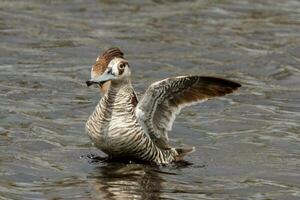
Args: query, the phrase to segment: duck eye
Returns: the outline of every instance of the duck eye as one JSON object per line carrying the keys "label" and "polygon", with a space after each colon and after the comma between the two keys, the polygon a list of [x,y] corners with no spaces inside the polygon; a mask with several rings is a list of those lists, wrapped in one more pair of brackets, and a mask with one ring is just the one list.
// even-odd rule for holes
{"label": "duck eye", "polygon": [[121,69],[124,69],[125,67],[125,63],[123,63],[119,65],[120,70]]}

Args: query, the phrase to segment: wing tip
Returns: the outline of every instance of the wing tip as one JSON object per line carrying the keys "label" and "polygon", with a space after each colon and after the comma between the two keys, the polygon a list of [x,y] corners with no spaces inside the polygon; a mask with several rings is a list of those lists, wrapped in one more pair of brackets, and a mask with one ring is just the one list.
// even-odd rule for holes
{"label": "wing tip", "polygon": [[238,82],[222,78],[217,77],[203,76],[199,78],[209,86],[209,85],[211,86],[210,91],[210,92],[214,93],[215,92],[219,94],[214,96],[223,96],[227,94],[229,94],[237,90],[239,90],[237,89],[243,86],[239,83]]}
{"label": "wing tip", "polygon": [[237,90],[239,88],[243,86],[239,83],[234,81],[228,80],[226,81],[230,81],[233,89]]}
{"label": "wing tip", "polygon": [[242,86],[241,84],[235,81],[230,80],[222,78],[217,77],[213,77],[212,75],[212,77],[208,76],[203,76],[200,78],[205,79],[208,81],[212,81],[217,83],[218,84],[234,88],[236,88],[236,89]]}

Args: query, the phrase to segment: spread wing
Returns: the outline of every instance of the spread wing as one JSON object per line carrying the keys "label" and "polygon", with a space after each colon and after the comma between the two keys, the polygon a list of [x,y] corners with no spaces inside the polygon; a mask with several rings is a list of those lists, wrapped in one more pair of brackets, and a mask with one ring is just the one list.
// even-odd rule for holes
{"label": "spread wing", "polygon": [[167,149],[170,148],[168,141],[168,133],[171,129],[177,113],[179,113],[181,108],[192,104],[205,101],[214,97],[221,96],[231,93],[239,87],[242,86],[238,83],[220,78],[200,76],[182,76],[178,77],[168,78],[158,82],[151,84],[144,95],[141,100],[137,105],[136,110],[136,116],[139,122],[142,126],[144,130],[159,147],[163,149]]}

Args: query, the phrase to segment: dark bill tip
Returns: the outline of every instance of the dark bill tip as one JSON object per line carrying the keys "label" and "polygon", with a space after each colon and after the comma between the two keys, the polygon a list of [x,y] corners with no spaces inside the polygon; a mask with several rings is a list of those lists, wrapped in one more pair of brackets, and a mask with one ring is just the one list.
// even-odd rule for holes
{"label": "dark bill tip", "polygon": [[94,84],[92,81],[86,81],[86,83],[87,87],[88,87]]}
{"label": "dark bill tip", "polygon": [[103,82],[98,82],[92,81],[88,80],[90,81],[86,81],[86,85],[89,87],[92,85],[96,84],[100,86],[100,87],[105,83]]}

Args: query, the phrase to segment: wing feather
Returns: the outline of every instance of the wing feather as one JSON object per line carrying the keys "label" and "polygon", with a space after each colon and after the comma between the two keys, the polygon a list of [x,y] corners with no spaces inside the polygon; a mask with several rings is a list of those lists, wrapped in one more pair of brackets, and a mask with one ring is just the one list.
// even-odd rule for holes
{"label": "wing feather", "polygon": [[179,77],[168,78],[158,82],[151,84],[138,104],[136,110],[136,114],[137,118],[144,130],[160,148],[166,149],[170,147],[168,143],[168,133],[171,129],[176,116],[180,112],[181,108],[192,104],[201,102],[219,96],[223,96],[234,91],[241,86],[239,83],[220,78],[200,76],[181,76]]}

